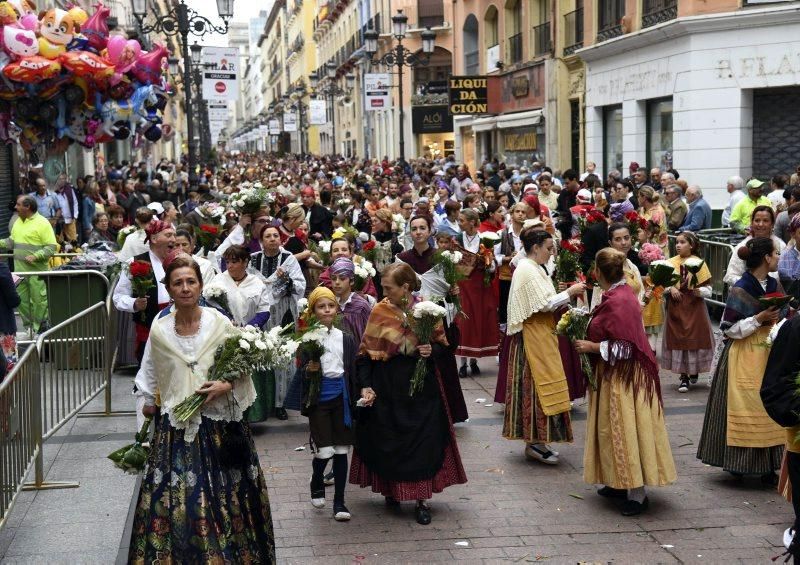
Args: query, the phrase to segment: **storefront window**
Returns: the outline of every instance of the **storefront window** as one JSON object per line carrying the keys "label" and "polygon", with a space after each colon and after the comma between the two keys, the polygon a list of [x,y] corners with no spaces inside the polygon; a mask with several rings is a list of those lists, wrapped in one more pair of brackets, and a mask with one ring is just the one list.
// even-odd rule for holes
{"label": "storefront window", "polygon": [[603,147],[605,174],[614,169],[618,171],[623,171],[622,138],[622,107],[618,105],[604,108],[603,121]]}
{"label": "storefront window", "polygon": [[529,127],[511,128],[503,130],[501,135],[503,147],[502,148],[502,157],[506,164],[512,166],[516,167],[525,165],[530,166],[534,161],[545,162],[545,135],[543,126]]}
{"label": "storefront window", "polygon": [[659,167],[663,170],[673,168],[673,130],[672,119],[673,103],[672,98],[648,101],[647,108],[647,154],[649,167]]}

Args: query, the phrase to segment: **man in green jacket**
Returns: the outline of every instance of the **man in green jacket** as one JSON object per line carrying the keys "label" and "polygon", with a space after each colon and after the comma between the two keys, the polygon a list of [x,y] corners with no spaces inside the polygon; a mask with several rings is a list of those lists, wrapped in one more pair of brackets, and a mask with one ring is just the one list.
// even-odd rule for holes
{"label": "man in green jacket", "polygon": [[[49,221],[37,212],[38,207],[35,198],[29,195],[20,195],[17,199],[15,209],[19,217],[12,226],[10,238],[0,241],[0,250],[13,250],[15,272],[35,272],[48,270],[50,258],[55,254],[57,243],[53,229]],[[42,324],[46,320],[48,311],[46,285],[39,277],[25,276],[18,286],[18,293],[21,300],[19,312],[24,324],[32,333],[38,333]]]}

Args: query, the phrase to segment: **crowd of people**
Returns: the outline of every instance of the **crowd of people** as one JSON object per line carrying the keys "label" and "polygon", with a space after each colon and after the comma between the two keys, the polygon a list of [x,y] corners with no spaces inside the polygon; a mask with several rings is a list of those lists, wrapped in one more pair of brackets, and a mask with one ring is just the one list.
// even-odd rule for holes
{"label": "crowd of people", "polygon": [[[224,166],[204,169],[196,186],[179,166],[164,162],[155,169],[112,165],[100,180],[84,179],[74,187],[62,176],[51,188],[42,177],[30,182],[35,191],[19,196],[11,235],[0,247],[13,249],[16,271],[45,270],[55,250],[109,246],[123,264],[149,263],[153,285],[144,296],[133,292],[130,270],[122,271],[112,299],[117,310],[130,313],[139,368],[135,390],[140,415],[158,416],[151,459],[139,497],[130,560],[147,561],[164,552],[227,559],[236,554],[275,560],[267,492],[246,423],[288,419],[290,409],[308,417],[313,454],[308,500],[316,509],[326,506],[326,486],[333,485],[333,519],[346,522],[345,484],[354,484],[384,496],[388,507],[412,500],[417,523],[431,523],[431,497],[449,486],[467,482],[453,426],[469,419],[459,379],[480,374],[479,358],[499,365],[494,401],[504,404],[503,437],[524,441],[524,457],[549,466],[560,463],[554,444],[573,441],[571,414],[575,399],[588,397],[584,481],[599,485],[598,495],[621,499],[621,514],[632,517],[648,510],[647,488],[668,485],[677,479],[665,423],[659,370],[673,372],[676,391],[689,393],[704,373],[713,376],[697,458],[737,476],[757,475],[763,483],[777,486],[789,429],[800,422],[781,394],[760,393],[762,387],[785,388],[794,365],[776,357],[799,326],[791,319],[773,340],[769,330],[792,314],[788,305],[766,306],[762,298],[797,293],[800,262],[795,238],[800,228],[800,188],[779,174],[768,182],[730,177],[723,224],[741,235],[722,281],[713,280],[697,232],[712,227],[712,213],[700,187],[686,182],[676,170],[645,169],[631,162],[627,176],[615,170],[604,176],[589,162],[585,171],[554,171],[539,163],[517,169],[494,160],[473,171],[453,159],[400,161],[240,154],[228,156]],[[225,326],[297,327],[313,319],[326,328],[325,353],[320,360],[299,356],[295,365],[258,371],[231,384],[203,382]],[[409,313],[422,299],[438,302],[448,314],[429,342],[420,341]],[[181,427],[171,416],[176,399],[197,389],[208,396],[199,429]],[[717,343],[705,302],[716,283],[730,286]],[[231,434],[250,455],[230,467],[213,452]],[[800,452],[790,431],[785,473],[800,485]],[[309,405],[306,373],[322,372],[322,393]],[[572,313],[589,321],[580,337],[560,331]],[[174,519],[176,514],[208,524],[197,536],[187,534]],[[263,194],[261,205],[246,212],[235,202],[237,193]],[[420,358],[427,369],[420,392],[410,397],[408,388]],[[42,306],[29,296],[39,292],[32,277],[15,301]],[[669,266],[674,274],[666,284],[652,280],[655,265]],[[44,315],[20,307],[21,316],[44,321]],[[216,286],[226,299],[217,301],[206,290]],[[167,523],[155,519],[166,511],[173,519]]]}

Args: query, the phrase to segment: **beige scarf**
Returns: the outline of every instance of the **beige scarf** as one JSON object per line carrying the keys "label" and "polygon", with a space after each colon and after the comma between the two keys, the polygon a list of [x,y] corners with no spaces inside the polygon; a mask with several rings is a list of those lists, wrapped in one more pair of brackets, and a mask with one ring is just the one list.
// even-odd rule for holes
{"label": "beige scarf", "polygon": [[507,325],[507,334],[512,335],[522,331],[523,324],[532,314],[543,311],[546,307],[549,301],[556,293],[552,280],[541,266],[527,258],[520,261],[513,275],[509,296]]}

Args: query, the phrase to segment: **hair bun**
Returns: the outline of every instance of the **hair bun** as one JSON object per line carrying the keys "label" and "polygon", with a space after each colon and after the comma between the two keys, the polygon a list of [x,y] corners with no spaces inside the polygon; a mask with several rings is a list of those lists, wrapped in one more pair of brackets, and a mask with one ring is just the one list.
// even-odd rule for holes
{"label": "hair bun", "polygon": [[751,249],[748,245],[744,245],[738,249],[737,254],[740,259],[745,261],[750,257],[751,253]]}

